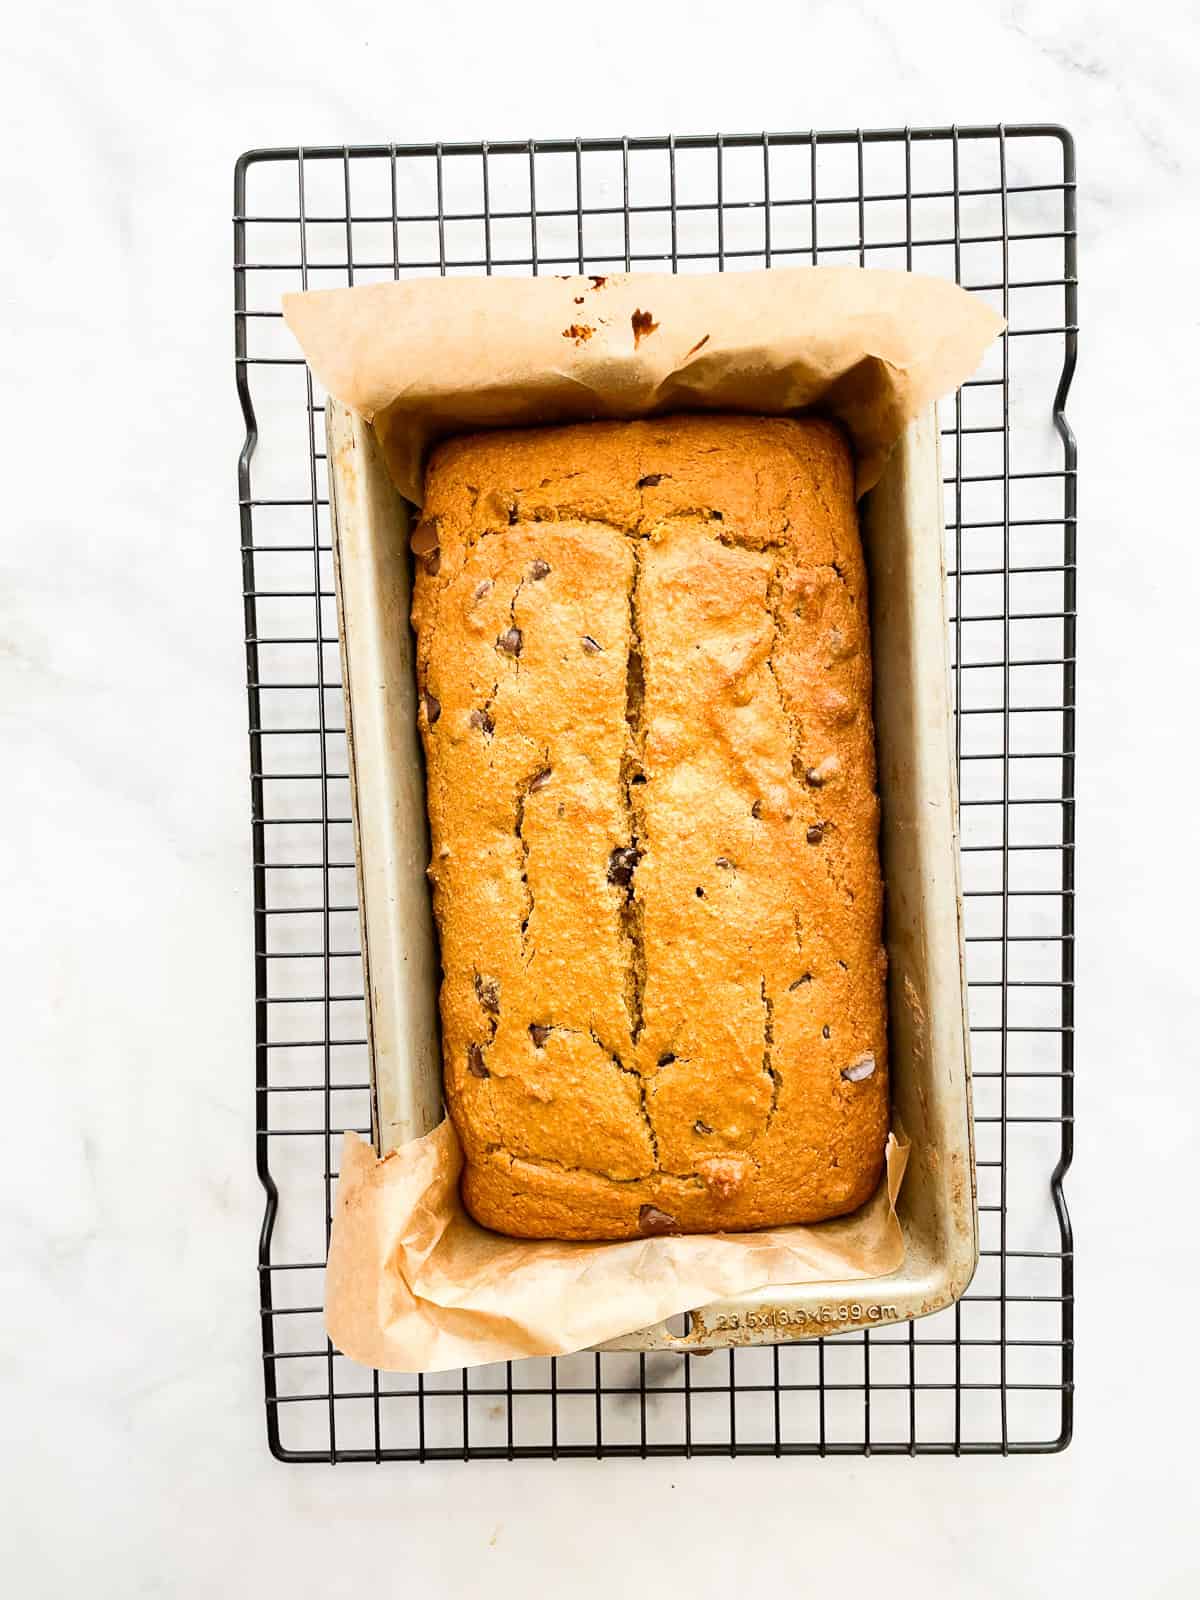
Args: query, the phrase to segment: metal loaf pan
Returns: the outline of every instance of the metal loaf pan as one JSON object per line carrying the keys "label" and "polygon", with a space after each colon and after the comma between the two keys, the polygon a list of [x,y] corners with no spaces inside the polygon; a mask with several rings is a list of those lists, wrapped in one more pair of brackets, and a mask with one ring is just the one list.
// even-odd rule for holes
{"label": "metal loaf pan", "polygon": [[[777,1342],[894,1323],[941,1309],[964,1293],[978,1260],[956,793],[945,614],[941,470],[936,415],[932,409],[910,426],[860,511],[870,589],[889,978],[889,1044],[893,1114],[912,1144],[898,1209],[907,1247],[904,1266],[886,1277],[754,1292],[691,1312],[684,1334],[660,1325],[617,1339],[604,1348],[693,1350]],[[428,837],[410,625],[409,507],[393,490],[371,428],[331,398],[326,406],[331,512],[373,1093],[373,1130],[379,1154],[433,1129],[443,1114],[437,994],[440,977],[427,881]]]}

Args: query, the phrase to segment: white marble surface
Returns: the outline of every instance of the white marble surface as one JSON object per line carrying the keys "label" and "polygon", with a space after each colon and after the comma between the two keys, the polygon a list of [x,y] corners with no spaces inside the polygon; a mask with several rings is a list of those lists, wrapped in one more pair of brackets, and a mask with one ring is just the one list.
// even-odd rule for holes
{"label": "white marble surface", "polygon": [[[890,1573],[900,1595],[1078,1592],[1196,1593],[1195,1245],[1183,1228],[1197,1148],[1196,824],[1197,545],[1190,491],[1200,344],[1192,270],[1200,240],[1200,21],[1187,5],[881,3],[516,5],[192,4],[31,5],[10,18],[2,98],[8,510],[0,539],[0,748],[3,752],[4,1167],[0,1567],[21,1596],[270,1594],[331,1597],[355,1592],[608,1594],[629,1581],[691,1592],[863,1592]],[[252,1167],[249,843],[233,466],[242,430],[231,379],[231,162],[242,148],[267,143],[986,121],[1064,120],[1079,138],[1083,344],[1071,412],[1081,440],[1079,1151],[1069,1188],[1080,1237],[1077,1440],[1067,1456],[1045,1460],[627,1463],[326,1470],[279,1467],[264,1449],[253,1261],[261,1200]]]}

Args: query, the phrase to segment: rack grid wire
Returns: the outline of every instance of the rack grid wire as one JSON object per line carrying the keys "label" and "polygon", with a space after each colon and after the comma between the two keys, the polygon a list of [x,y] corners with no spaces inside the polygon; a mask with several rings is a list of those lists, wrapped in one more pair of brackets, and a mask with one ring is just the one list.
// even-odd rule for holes
{"label": "rack grid wire", "polygon": [[[271,1452],[289,1461],[606,1456],[1048,1452],[1070,1442],[1073,1405],[1073,1252],[1063,1185],[1073,1146],[1076,448],[1064,411],[1077,348],[1075,172],[1072,138],[1056,125],[1026,125],[523,142],[267,149],[245,153],[235,165],[234,261],[236,376],[247,432],[238,467],[251,773],[256,994],[256,1166],[266,1194],[258,1266],[267,1427]],[[910,1324],[782,1346],[695,1354],[586,1353],[414,1378],[377,1373],[343,1358],[323,1334],[322,1285],[341,1130],[370,1128],[370,1086],[330,537],[322,394],[281,323],[280,292],[428,274],[743,270],[806,262],[899,268],[951,277],[1001,309],[1009,326],[976,375],[941,409],[950,639],[959,778],[981,1236],[980,1270],[958,1305]]]}

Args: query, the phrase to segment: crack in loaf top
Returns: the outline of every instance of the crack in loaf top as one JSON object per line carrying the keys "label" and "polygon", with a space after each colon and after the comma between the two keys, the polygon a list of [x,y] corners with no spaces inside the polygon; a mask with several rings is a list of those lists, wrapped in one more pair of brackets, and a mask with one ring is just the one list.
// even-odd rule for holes
{"label": "crack in loaf top", "polygon": [[887,1121],[886,1048],[869,641],[850,452],[839,429],[826,421],[695,416],[472,435],[443,443],[429,465],[413,602],[433,848],[430,871],[443,954],[442,1010],[447,1098],[465,1149],[464,1200],[479,1221],[513,1235],[583,1238],[766,1226],[843,1214],[870,1196],[881,1171]]}

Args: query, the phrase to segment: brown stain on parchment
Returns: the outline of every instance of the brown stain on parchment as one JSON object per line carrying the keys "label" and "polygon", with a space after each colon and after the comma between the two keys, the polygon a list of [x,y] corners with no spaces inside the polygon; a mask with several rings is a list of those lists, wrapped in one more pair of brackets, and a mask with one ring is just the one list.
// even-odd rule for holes
{"label": "brown stain on parchment", "polygon": [[639,346],[643,338],[647,338],[659,327],[659,323],[654,320],[650,312],[635,308],[631,318],[635,349]]}

